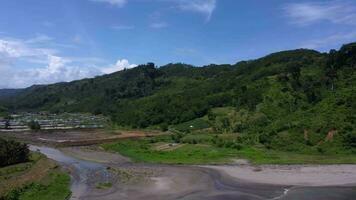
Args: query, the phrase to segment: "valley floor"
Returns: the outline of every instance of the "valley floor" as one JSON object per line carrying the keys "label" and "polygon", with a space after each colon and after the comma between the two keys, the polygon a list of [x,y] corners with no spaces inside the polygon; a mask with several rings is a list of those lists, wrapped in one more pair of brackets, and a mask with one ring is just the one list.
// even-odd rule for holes
{"label": "valley floor", "polygon": [[[11,136],[24,140],[31,135],[36,137],[29,142],[37,146],[31,146],[31,151],[38,151],[55,161],[64,169],[70,173],[72,179],[70,188],[72,193],[71,200],[114,200],[118,199],[129,200],[143,199],[148,200],[175,200],[206,199],[210,200],[227,199],[252,200],[270,200],[274,199],[305,200],[325,199],[332,200],[352,200],[356,195],[356,165],[258,165],[241,159],[249,156],[262,163],[266,160],[263,154],[256,153],[250,149],[244,150],[227,150],[199,144],[170,144],[155,141],[156,138],[116,141],[108,145],[72,146],[78,141],[83,141],[83,138],[108,137],[113,137],[113,134],[90,132],[58,133],[17,133]],[[70,147],[63,146],[61,141],[67,135],[71,139]],[[134,134],[130,133],[121,133],[119,137],[125,138]],[[213,163],[218,160],[219,165],[208,164],[204,165],[197,165],[203,163]],[[134,136],[143,137],[149,135],[145,132]],[[281,154],[285,161],[291,154]],[[123,148],[127,150],[124,156],[120,154]],[[137,162],[145,159],[156,162]],[[228,155],[221,160],[220,155]],[[46,137],[47,141],[37,139]],[[120,146],[123,142],[129,146]],[[271,157],[276,158],[275,153]],[[227,162],[234,158],[233,162]],[[202,162],[196,162],[195,159]]]}

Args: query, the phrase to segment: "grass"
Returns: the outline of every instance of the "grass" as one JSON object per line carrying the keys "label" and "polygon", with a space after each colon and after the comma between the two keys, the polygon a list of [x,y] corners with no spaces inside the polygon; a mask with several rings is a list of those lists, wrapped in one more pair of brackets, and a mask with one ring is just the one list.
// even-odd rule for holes
{"label": "grass", "polygon": [[173,150],[167,151],[160,151],[154,149],[155,144],[150,144],[148,140],[142,139],[140,140],[127,140],[109,144],[103,144],[102,147],[106,150],[120,153],[125,156],[132,158],[134,161],[143,162],[155,163],[178,164],[203,164],[224,163],[229,163],[231,158],[237,154],[237,150],[231,149],[214,147],[209,145],[195,144],[187,144]]}
{"label": "grass", "polygon": [[47,158],[43,155],[36,152],[31,153],[31,158],[29,162],[9,166],[0,168],[0,200],[28,200],[32,199],[41,200],[65,200],[70,194],[70,190],[69,186],[70,182],[70,178],[68,174],[61,171],[55,163]]}
{"label": "grass", "polygon": [[255,164],[356,164],[356,156],[349,154],[319,154],[315,153],[311,154],[306,154],[290,152],[286,152],[270,150],[256,148],[250,147],[246,147],[238,152],[238,156],[249,160]]}
{"label": "grass", "polygon": [[32,199],[41,200],[65,200],[70,194],[69,184],[70,180],[69,176],[64,173],[54,172],[49,174],[46,178],[47,180],[43,180],[38,183],[33,183],[24,187],[19,190],[21,191],[18,196],[18,200],[34,200]]}
{"label": "grass", "polygon": [[203,143],[208,144],[213,139],[213,135],[211,134],[188,134],[182,138],[182,142],[187,143]]}
{"label": "grass", "polygon": [[14,176],[18,176],[22,174],[31,168],[41,159],[41,155],[37,153],[32,153],[30,156],[30,161],[25,163],[22,163],[14,165],[4,167],[0,168],[0,181],[9,179],[10,178]]}
{"label": "grass", "polygon": [[231,163],[235,159],[246,159],[255,164],[356,164],[356,156],[349,154],[328,154],[308,153],[308,154],[289,152],[275,151],[259,147],[245,146],[239,150],[231,148],[221,147],[217,147],[207,144],[185,144],[171,150],[157,150],[157,142],[149,142],[153,140],[145,139],[140,139],[138,140],[127,140],[114,143],[100,145],[107,151],[117,152],[138,162],[140,162],[174,164],[216,164]]}

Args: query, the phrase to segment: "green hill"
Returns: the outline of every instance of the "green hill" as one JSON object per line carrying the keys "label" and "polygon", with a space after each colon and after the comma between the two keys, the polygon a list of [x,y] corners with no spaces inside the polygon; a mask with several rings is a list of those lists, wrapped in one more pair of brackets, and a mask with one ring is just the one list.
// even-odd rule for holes
{"label": "green hill", "polygon": [[[204,119],[216,133],[238,133],[243,143],[261,144],[268,148],[292,151],[299,151],[310,148],[316,148],[320,151],[350,151],[356,148],[356,43],[345,45],[338,51],[333,50],[328,53],[321,53],[312,50],[300,49],[275,53],[259,59],[240,62],[233,65],[212,65],[201,67],[196,67],[184,64],[169,64],[158,68],[151,63],[111,74],[89,79],[51,85],[35,86],[25,89],[13,96],[2,98],[2,104],[11,110],[45,110],[53,112],[91,112],[95,114],[102,113],[111,117],[112,121],[118,125],[139,128],[157,125],[164,127],[168,125],[177,125],[199,118]],[[215,112],[221,107],[226,107],[223,112]]]}

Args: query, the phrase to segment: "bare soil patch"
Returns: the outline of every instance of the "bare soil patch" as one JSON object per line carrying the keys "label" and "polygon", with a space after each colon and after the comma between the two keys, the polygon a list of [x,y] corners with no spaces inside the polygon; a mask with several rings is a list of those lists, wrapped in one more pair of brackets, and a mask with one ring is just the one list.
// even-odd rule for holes
{"label": "bare soil patch", "polygon": [[47,130],[35,131],[13,132],[1,132],[0,136],[5,137],[9,137],[17,139],[23,141],[37,144],[41,144],[59,146],[83,146],[96,144],[113,142],[119,140],[124,139],[146,137],[151,137],[164,134],[165,133],[156,132],[152,131],[148,132],[144,131],[121,131],[111,134],[106,131],[102,129],[74,129],[70,130]]}

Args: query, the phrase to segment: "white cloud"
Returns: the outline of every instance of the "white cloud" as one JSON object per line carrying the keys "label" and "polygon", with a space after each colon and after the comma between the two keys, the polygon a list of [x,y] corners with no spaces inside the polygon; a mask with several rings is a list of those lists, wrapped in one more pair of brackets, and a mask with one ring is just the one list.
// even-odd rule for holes
{"label": "white cloud", "polygon": [[115,25],[111,27],[112,29],[117,30],[130,30],[136,28],[134,26],[124,25]]}
{"label": "white cloud", "polygon": [[137,66],[136,64],[130,64],[128,60],[124,59],[122,59],[115,62],[117,63],[108,67],[102,68],[102,72],[106,74],[112,73],[118,71],[120,71],[124,69],[128,69],[133,68]]}
{"label": "white cloud", "polygon": [[31,58],[32,60],[37,59],[42,59],[48,55],[50,54],[54,54],[56,51],[52,49],[35,47],[31,47],[30,44],[44,40],[37,38],[26,40],[26,41],[18,39],[8,38],[0,38],[0,56],[12,58]]}
{"label": "white cloud", "polygon": [[169,25],[165,22],[154,22],[150,24],[150,27],[153,28],[158,29],[167,27]]}
{"label": "white cloud", "polygon": [[305,26],[312,25],[318,23],[325,22],[331,25],[341,25],[344,27],[348,27],[349,31],[342,31],[337,32],[335,28],[335,33],[322,37],[321,35],[317,38],[305,41],[300,47],[321,50],[323,51],[331,48],[335,48],[341,45],[346,43],[353,42],[356,38],[356,32],[355,28],[356,24],[356,5],[353,1],[345,0],[335,0],[331,1],[307,2],[285,4],[283,8],[285,12],[289,18],[291,23],[301,26]]}
{"label": "white cloud", "polygon": [[197,12],[202,14],[206,16],[206,20],[207,22],[210,21],[212,15],[216,7],[217,1],[215,0],[173,0],[178,2],[178,7],[182,10],[186,11]]}
{"label": "white cloud", "polygon": [[96,2],[109,3],[111,5],[115,6],[120,7],[124,6],[127,2],[127,0],[92,0],[90,1]]}
{"label": "white cloud", "polygon": [[[48,37],[39,37],[28,40],[24,40],[11,38],[0,38],[0,88],[18,88],[27,87],[36,84],[47,84],[59,82],[64,82],[86,78],[92,77],[121,70],[125,68],[131,68],[136,66],[125,59],[119,60],[115,64],[104,67],[106,62],[99,58],[72,58],[60,56],[58,50],[47,48],[41,48],[35,47],[40,43],[50,38]],[[99,66],[98,63],[102,63]]]}
{"label": "white cloud", "polygon": [[292,20],[291,22],[295,24],[302,25],[309,25],[318,22],[325,21],[337,24],[341,24],[356,25],[356,5],[348,1],[344,1],[340,0],[341,1],[333,1],[311,2],[293,3],[285,5],[284,9],[288,17]]}
{"label": "white cloud", "polygon": [[107,67],[99,67],[95,66],[89,67],[81,67],[74,65],[72,60],[65,58],[57,56],[50,55],[47,60],[48,64],[44,67],[39,67],[31,68],[23,70],[12,67],[7,63],[0,62],[0,88],[22,88],[30,86],[36,84],[48,84],[60,82],[66,82],[85,78],[89,78],[94,77],[98,75],[108,74],[125,69],[136,67],[137,65],[128,63],[130,62],[125,59],[119,60],[114,64]]}
{"label": "white cloud", "polygon": [[335,46],[339,46],[339,45],[348,43],[353,42],[356,40],[356,31],[351,31],[353,32],[343,33],[338,33],[324,38],[320,38],[308,41],[301,45],[301,48],[318,49],[322,49],[329,50],[330,48],[334,48]]}
{"label": "white cloud", "polygon": [[48,66],[41,68],[35,68],[19,71],[14,71],[13,82],[15,85],[15,87],[22,87],[31,85],[36,84],[46,84],[66,81],[70,81],[84,78],[88,77],[92,77],[100,73],[97,69],[93,68],[82,68],[75,66],[70,66],[68,65],[71,61],[64,58],[58,56],[54,56],[50,55],[48,58]]}
{"label": "white cloud", "polygon": [[69,64],[73,61],[62,57],[52,55],[48,55],[47,62],[47,66],[43,67],[36,67],[23,69],[12,66],[8,63],[0,64],[0,88],[21,88],[30,86],[36,84],[47,84],[59,82],[65,82],[95,76],[103,73],[98,69],[93,67],[89,68],[85,68],[76,66],[72,66]]}

